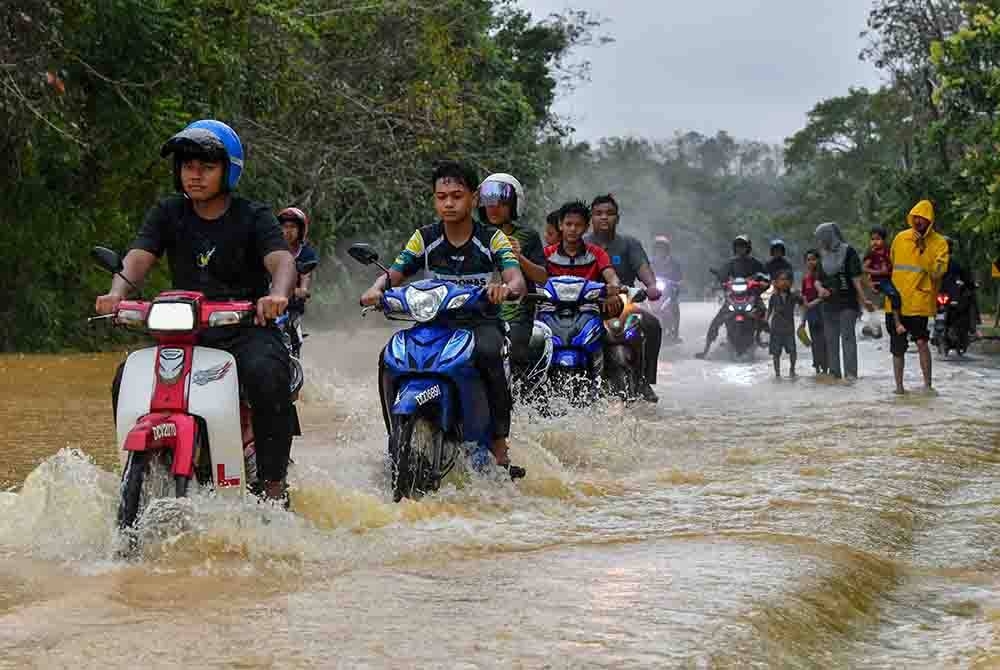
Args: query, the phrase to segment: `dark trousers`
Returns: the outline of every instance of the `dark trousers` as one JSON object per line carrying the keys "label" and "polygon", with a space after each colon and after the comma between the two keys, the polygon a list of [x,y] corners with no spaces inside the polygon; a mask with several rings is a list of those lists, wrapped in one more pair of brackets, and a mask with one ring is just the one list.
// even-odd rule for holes
{"label": "dark trousers", "polygon": [[531,359],[529,347],[534,325],[534,320],[526,320],[508,322],[509,329],[507,336],[510,341],[510,355],[511,363],[519,367],[527,367],[535,363]]}
{"label": "dark trousers", "polygon": [[650,312],[642,311],[640,322],[644,337],[644,350],[645,368],[643,372],[646,382],[650,384],[655,384],[657,379],[658,363],[658,358],[661,348],[663,335],[662,326],[658,318]]}
{"label": "dark trousers", "polygon": [[[489,403],[495,438],[505,438],[509,436],[510,429],[512,400],[503,358],[504,335],[500,321],[492,321],[479,324],[460,326],[472,330],[475,340],[475,346],[473,356],[475,366],[483,379]],[[389,388],[384,359],[385,348],[379,357],[379,392],[382,403],[383,418],[386,426],[387,432],[391,432],[390,411],[395,390]]]}
{"label": "dark trousers", "polygon": [[[253,410],[253,425],[258,472],[261,479],[267,481],[282,481],[286,476],[294,426],[290,387],[290,360],[278,328],[219,328],[210,330],[202,335],[198,344],[227,351],[235,357],[240,383]],[[112,389],[113,406],[116,412],[124,364],[117,370]]]}
{"label": "dark trousers", "polygon": [[827,354],[826,339],[820,304],[809,309],[807,315],[807,319],[811,344],[811,349],[813,360],[813,366],[817,372],[826,372],[829,368],[829,363]]}

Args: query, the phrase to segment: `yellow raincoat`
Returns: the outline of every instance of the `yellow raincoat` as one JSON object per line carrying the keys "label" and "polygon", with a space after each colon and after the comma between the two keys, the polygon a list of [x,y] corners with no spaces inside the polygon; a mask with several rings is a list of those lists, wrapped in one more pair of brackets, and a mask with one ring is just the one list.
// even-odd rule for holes
{"label": "yellow raincoat", "polygon": [[[890,252],[890,258],[893,266],[892,281],[902,300],[902,316],[934,317],[937,309],[936,299],[941,282],[949,263],[949,253],[947,240],[935,230],[933,204],[927,200],[922,200],[914,206],[907,217],[910,229],[899,233],[893,241]],[[931,225],[922,236],[913,228],[913,220],[916,215],[931,221]],[[887,299],[885,309],[890,312],[891,306]]]}

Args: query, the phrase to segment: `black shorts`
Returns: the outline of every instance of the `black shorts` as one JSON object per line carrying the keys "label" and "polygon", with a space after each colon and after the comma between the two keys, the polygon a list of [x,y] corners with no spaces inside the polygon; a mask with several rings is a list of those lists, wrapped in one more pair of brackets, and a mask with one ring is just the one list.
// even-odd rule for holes
{"label": "black shorts", "polygon": [[790,355],[796,352],[796,337],[794,333],[780,334],[771,333],[770,338],[769,349],[771,356],[780,356],[783,351]]}
{"label": "black shorts", "polygon": [[908,349],[909,338],[916,342],[929,340],[930,336],[928,323],[930,318],[919,316],[901,316],[900,320],[908,333],[901,335],[896,334],[893,314],[889,312],[886,316],[886,327],[890,335],[890,350],[893,356],[903,356]]}

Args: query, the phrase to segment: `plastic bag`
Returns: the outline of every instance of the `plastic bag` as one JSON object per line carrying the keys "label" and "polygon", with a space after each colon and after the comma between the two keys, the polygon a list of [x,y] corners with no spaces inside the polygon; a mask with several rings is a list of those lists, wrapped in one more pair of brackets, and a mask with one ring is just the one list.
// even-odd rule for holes
{"label": "plastic bag", "polygon": [[862,318],[862,333],[875,339],[881,338],[883,334],[881,320],[879,319],[877,310],[870,312],[865,312]]}
{"label": "plastic bag", "polygon": [[811,347],[811,338],[807,328],[806,322],[804,320],[799,326],[796,332],[798,338],[803,345],[807,347]]}

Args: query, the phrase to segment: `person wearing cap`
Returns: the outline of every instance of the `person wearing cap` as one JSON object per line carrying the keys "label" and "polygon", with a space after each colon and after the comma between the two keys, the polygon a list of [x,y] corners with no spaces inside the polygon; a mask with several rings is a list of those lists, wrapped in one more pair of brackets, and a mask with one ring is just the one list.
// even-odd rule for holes
{"label": "person wearing cap", "polygon": [[[227,125],[214,119],[194,122],[172,137],[161,149],[162,157],[173,156],[173,178],[177,194],[163,199],[149,209],[136,238],[123,260],[125,277],[138,286],[162,256],[167,255],[174,290],[200,291],[210,300],[253,300],[257,307],[257,327],[208,329],[201,337],[201,344],[228,351],[235,357],[239,376],[254,408],[253,423],[262,496],[288,505],[286,475],[294,425],[290,383],[290,359],[279,330],[270,323],[285,311],[298,277],[294,260],[270,207],[234,194],[244,167],[243,146],[237,134]],[[96,298],[96,313],[109,315],[128,293],[129,283],[116,275],[109,292]],[[113,385],[113,401],[116,406],[122,371],[121,367]]]}

